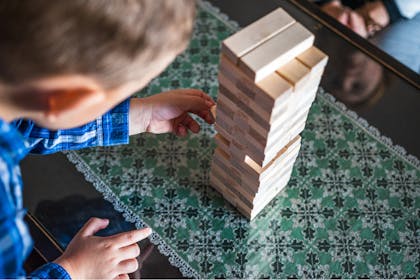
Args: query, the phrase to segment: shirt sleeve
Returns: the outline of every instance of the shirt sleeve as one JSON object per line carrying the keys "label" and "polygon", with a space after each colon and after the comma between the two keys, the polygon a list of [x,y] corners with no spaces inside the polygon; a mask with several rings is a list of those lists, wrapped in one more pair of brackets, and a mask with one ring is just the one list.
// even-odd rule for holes
{"label": "shirt sleeve", "polygon": [[29,278],[34,279],[71,279],[71,278],[67,271],[61,266],[55,263],[48,263],[33,271],[29,276]]}
{"label": "shirt sleeve", "polygon": [[129,143],[129,99],[120,104],[110,111],[93,121],[85,125],[76,128],[52,131],[38,126],[33,122],[29,120],[20,120],[13,123],[26,139],[31,153],[42,154],[49,154],[65,150],[73,150],[96,146],[107,146],[125,144]]}
{"label": "shirt sleeve", "polygon": [[25,239],[31,241],[25,233],[27,229],[22,225],[23,221],[10,199],[10,197],[1,181],[0,182],[0,194],[1,192],[0,200],[1,204],[0,208],[2,211],[0,214],[0,278],[16,278],[24,276],[23,263],[26,256],[24,251],[26,247],[25,244]]}

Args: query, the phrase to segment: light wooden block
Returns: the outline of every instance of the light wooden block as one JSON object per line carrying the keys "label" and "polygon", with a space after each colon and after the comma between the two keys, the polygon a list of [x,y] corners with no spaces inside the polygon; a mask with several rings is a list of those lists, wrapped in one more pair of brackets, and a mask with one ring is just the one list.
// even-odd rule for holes
{"label": "light wooden block", "polygon": [[225,131],[226,131],[230,134],[232,133],[233,127],[233,123],[230,119],[228,115],[223,111],[223,107],[222,106],[218,106],[217,109],[217,115],[216,124],[220,127]]}
{"label": "light wooden block", "polygon": [[[242,70],[231,62],[223,55],[220,58],[220,71],[225,76],[232,86],[240,91],[237,91],[231,87],[228,88],[233,92],[240,94],[243,99],[244,95],[255,102],[252,105],[261,107],[269,115],[264,118],[268,119],[271,112],[283,102],[286,102],[293,89],[291,85],[281,77],[276,76],[274,72],[265,79],[256,84],[248,77],[244,74]],[[252,107],[255,110],[264,117],[264,112],[262,112]],[[221,84],[227,84],[223,80]],[[220,74],[219,76],[219,82],[220,80]]]}
{"label": "light wooden block", "polygon": [[215,105],[211,107],[210,111],[214,120],[216,119],[216,112],[217,106]]}
{"label": "light wooden block", "polygon": [[229,147],[230,143],[229,140],[228,140],[220,134],[218,132],[214,137],[216,144],[218,147],[225,151],[229,151]]}
{"label": "light wooden block", "polygon": [[311,69],[311,72],[318,72],[326,66],[328,60],[328,56],[320,50],[314,46],[313,46],[297,56],[296,59],[297,59],[307,66],[307,67]]}
{"label": "light wooden block", "polygon": [[234,169],[233,174],[239,174],[234,177],[238,177],[237,182],[244,185],[250,193],[260,190],[265,183],[271,178],[275,178],[278,174],[278,170],[281,170],[283,166],[290,161],[290,157],[294,157],[299,152],[300,142],[300,137],[298,136],[285,146],[278,154],[276,158],[265,167],[260,166],[254,162],[250,161],[249,157],[241,158],[234,157],[234,155],[230,153],[229,142],[221,136],[217,134],[216,141],[218,145],[214,157],[223,162],[223,169],[227,170]]}
{"label": "light wooden block", "polygon": [[242,99],[236,97],[231,91],[224,87],[224,85],[220,84],[219,87],[219,93],[222,95],[226,96],[231,101],[230,104],[234,104],[235,106],[232,110],[237,110],[239,109],[243,111],[249,118],[253,123],[255,125],[256,129],[258,128],[262,131],[266,131],[270,128],[270,124],[263,118],[259,115],[252,109],[245,104]]}
{"label": "light wooden block", "polygon": [[256,204],[251,212],[250,218],[251,220],[255,218],[279,193],[286,187],[289,181],[293,169],[289,167],[286,174],[282,175],[281,179],[277,182],[277,187],[268,194],[265,194],[261,200],[262,201],[257,201],[257,204]]}
{"label": "light wooden block", "polygon": [[211,186],[217,190],[223,197],[226,200],[233,206],[243,215],[249,219],[251,220],[254,217],[251,217],[251,211],[247,210],[242,205],[238,205],[237,200],[238,199],[233,196],[229,193],[225,192],[225,186],[224,182],[220,179],[213,173],[211,173],[210,176],[210,182]]}
{"label": "light wooden block", "polygon": [[239,58],[259,45],[268,40],[286,28],[293,24],[296,21],[291,17],[282,9],[279,8],[261,18],[223,41],[221,51],[227,56],[236,64]]}
{"label": "light wooden block", "polygon": [[[273,182],[271,188],[266,188],[270,191],[263,193],[244,196],[241,192],[243,188],[230,179],[230,174],[226,171],[225,167],[219,165],[219,163],[214,163],[211,168],[210,181],[211,185],[223,195],[223,197],[242,213],[248,213],[250,219],[257,214],[254,209],[261,208],[261,205],[267,203],[275,196],[274,192],[279,191],[286,185],[289,178],[285,177],[292,172],[291,171],[293,166],[289,163],[281,172],[277,174],[275,183]],[[254,215],[250,214],[254,212]]]}
{"label": "light wooden block", "polygon": [[232,188],[234,188],[241,192],[241,195],[247,197],[250,202],[258,190],[258,183],[251,182],[244,180],[242,175],[238,169],[231,165],[231,160],[228,154],[219,147],[215,149],[213,161],[213,165],[217,165],[224,172],[218,172],[226,175],[226,181],[228,181]]}
{"label": "light wooden block", "polygon": [[264,196],[264,194],[270,192],[277,187],[276,182],[282,179],[282,176],[292,168],[296,158],[299,152],[299,148],[297,148],[286,152],[284,156],[276,160],[275,165],[275,170],[267,170],[267,175],[264,177],[260,177],[260,181],[256,183],[254,179],[249,179],[245,176],[241,178],[243,186],[250,186],[253,190],[252,186],[256,186],[258,188],[257,192],[244,197],[249,200],[250,203],[256,204],[256,200],[258,197]]}
{"label": "light wooden block", "polygon": [[[215,164],[212,168],[212,172],[219,180],[225,182],[224,186],[222,186],[228,194],[228,195],[233,197],[234,198],[236,203],[240,202],[244,204],[245,206],[250,208],[253,207],[252,200],[254,199],[249,199],[247,196],[242,193],[244,189],[241,185],[233,183],[234,182],[229,182],[229,175],[231,174],[227,174],[225,169],[217,164]],[[237,187],[232,187],[235,186]]]}
{"label": "light wooden block", "polygon": [[261,118],[265,122],[269,124],[271,116],[271,110],[264,109],[261,104],[257,102],[252,98],[243,92],[235,85],[235,81],[233,81],[225,74],[223,70],[220,70],[218,77],[219,81],[219,90],[219,98],[222,96],[229,99],[230,103],[235,105],[230,107],[237,107],[239,101],[244,104],[242,105],[247,107],[247,111],[251,110]]}
{"label": "light wooden block", "polygon": [[226,165],[220,163],[219,157],[215,158],[211,168],[210,179],[211,185],[222,194],[224,198],[228,201],[243,214],[250,219],[253,219],[277,194],[286,186],[292,171],[294,162],[297,156],[297,153],[293,153],[287,160],[282,162],[282,167],[278,169],[281,171],[272,175],[266,183],[260,185],[258,194],[246,192],[242,181],[242,185],[238,185],[232,178],[233,178]]}
{"label": "light wooden block", "polygon": [[[307,114],[315,96],[320,77],[312,78],[310,83],[298,92],[291,93],[296,96],[294,103],[298,104],[289,104],[291,108],[275,121],[271,126],[269,132],[258,130],[253,130],[254,123],[248,122],[251,124],[247,131],[242,132],[246,135],[237,139],[245,146],[244,151],[250,158],[260,165],[263,166],[267,165],[287,143],[291,141],[299,132],[291,136],[289,132],[292,128],[292,125],[297,117],[300,117],[302,113],[306,113],[304,121],[306,121]],[[232,122],[230,127],[236,126],[236,122]],[[302,127],[301,123],[298,124]]]}
{"label": "light wooden block", "polygon": [[271,74],[277,69],[284,65],[313,45],[314,37],[305,27],[298,23],[295,23],[290,26],[269,40],[265,42],[250,52],[240,58],[239,66],[253,81],[257,82]]}
{"label": "light wooden block", "polygon": [[276,70],[276,72],[290,83],[293,85],[295,91],[297,91],[304,87],[305,83],[309,80],[311,70],[297,59],[293,59],[288,63]]}
{"label": "light wooden block", "polygon": [[216,122],[214,125],[215,130],[221,135],[225,138],[229,140],[233,137],[232,136],[231,132],[229,132],[222,127]]}

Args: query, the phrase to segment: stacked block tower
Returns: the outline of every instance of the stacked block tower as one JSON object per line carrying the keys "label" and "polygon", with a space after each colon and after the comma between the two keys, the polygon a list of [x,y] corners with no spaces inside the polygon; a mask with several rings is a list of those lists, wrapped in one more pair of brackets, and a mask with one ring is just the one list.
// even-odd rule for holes
{"label": "stacked block tower", "polygon": [[214,155],[210,175],[210,184],[246,217],[252,219],[286,186],[290,178],[294,163],[298,155],[301,143],[300,133],[304,129],[309,110],[315,98],[318,86],[328,57],[313,45],[314,37],[310,32],[283,10],[279,8],[226,39],[222,44],[219,74],[219,90],[217,103],[215,128],[217,132],[215,139],[217,146]]}

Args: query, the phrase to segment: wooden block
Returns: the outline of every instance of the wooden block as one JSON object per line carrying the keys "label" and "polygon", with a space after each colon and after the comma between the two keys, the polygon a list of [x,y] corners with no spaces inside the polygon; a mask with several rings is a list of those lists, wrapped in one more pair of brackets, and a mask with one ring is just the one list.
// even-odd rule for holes
{"label": "wooden block", "polygon": [[[225,118],[226,115],[230,120],[233,120],[234,119],[235,111],[236,108],[231,106],[230,105],[227,101],[224,95],[221,95],[217,102],[217,111],[222,111],[222,115],[223,113]],[[216,121],[218,120],[216,117]],[[218,114],[218,112],[215,113]]]}
{"label": "wooden block", "polygon": [[297,143],[300,143],[301,139],[300,136],[297,136],[293,139],[282,148],[271,161],[266,164],[268,165],[262,166],[257,163],[251,158],[248,156],[246,156],[244,162],[250,167],[259,175],[263,174],[263,173],[271,168],[271,165],[273,165],[277,159],[281,157],[289,148],[293,146]]}
{"label": "wooden block", "polygon": [[[302,129],[296,133],[297,130],[293,130],[294,134],[288,133],[291,131],[296,120],[300,118],[304,118],[303,122],[305,122],[309,110],[315,96],[316,88],[309,90],[303,89],[304,93],[309,95],[301,97],[305,102],[291,109],[291,111],[276,120],[272,125],[269,133],[263,136],[258,132],[252,130],[252,127],[249,128],[247,135],[240,139],[248,142],[240,142],[245,145],[244,152],[253,160],[260,165],[265,166],[276,157],[277,153],[281,149],[297,135],[302,131]],[[299,127],[303,125],[298,122]],[[303,113],[305,117],[301,117]]]}
{"label": "wooden block", "polygon": [[224,184],[223,179],[218,176],[217,172],[213,171],[213,166],[212,164],[212,169],[210,175],[210,183],[213,188],[214,188],[227,200],[235,207],[236,207],[237,203],[235,195],[225,187],[225,182]]}
{"label": "wooden block", "polygon": [[230,175],[229,179],[234,181],[235,182],[240,185],[242,183],[241,180],[241,175],[237,170],[230,168],[229,157],[230,156],[227,156],[225,152],[218,148],[217,148],[214,153],[213,159],[213,163],[216,164],[224,169],[226,169],[230,171]]}
{"label": "wooden block", "polygon": [[297,117],[301,116],[302,112],[307,112],[310,108],[316,96],[316,94],[319,83],[321,77],[320,76],[316,77],[312,77],[306,86],[298,92],[294,92],[291,99],[290,103],[288,107],[288,112],[280,116],[273,117],[276,119],[273,123],[267,138],[264,151],[267,154],[272,147],[285,133],[290,130],[291,125]]}
{"label": "wooden block", "polygon": [[[267,137],[269,131],[273,126],[267,123],[266,123],[265,127],[260,126],[264,121],[258,116],[255,117],[255,112],[248,112],[252,109],[248,108],[244,108],[243,103],[241,106],[241,101],[236,96],[232,96],[231,92],[227,89],[225,89],[221,84],[218,100],[219,106],[225,109],[225,104],[229,107],[228,111],[232,112],[232,111],[236,112],[236,116],[234,118],[234,122],[227,126],[223,127],[231,129],[234,125],[241,129],[244,133],[247,139],[246,140],[258,149],[260,149],[256,151],[263,155]],[[286,112],[287,106],[283,106],[283,108],[279,112]],[[276,115],[280,114],[276,110],[272,113]],[[221,81],[226,78],[220,77]],[[253,118],[247,115],[252,114]],[[222,122],[226,123],[225,118]],[[244,144],[248,146],[248,143],[242,143]],[[247,109],[246,113],[243,109]],[[257,118],[257,122],[254,118]],[[242,107],[238,107],[237,104],[240,106]],[[217,118],[216,121],[217,124]]]}
{"label": "wooden block", "polygon": [[[276,172],[266,178],[270,179],[259,185],[259,189],[257,193],[248,193],[244,187],[243,182],[239,185],[233,180],[232,174],[226,163],[228,159],[226,153],[225,155],[217,149],[213,163],[211,168],[210,181],[213,187],[221,193],[226,200],[227,200],[243,214],[247,217],[252,219],[254,217],[278,194],[278,192],[286,186],[293,168],[293,164],[296,159],[297,153],[291,151],[288,153],[288,157],[284,158],[277,171],[281,170],[280,172]],[[226,162],[220,161],[221,158],[226,158]]]}
{"label": "wooden block", "polygon": [[[247,107],[255,112],[255,114],[259,115],[264,121],[269,123],[271,115],[271,110],[267,110],[261,107],[259,103],[254,100],[254,96],[250,97],[239,89],[235,84],[235,81],[232,81],[229,74],[225,74],[224,70],[220,69],[218,77],[219,81],[219,87],[222,92],[219,91],[219,98],[222,96],[229,100],[227,103],[235,105],[230,107],[236,107],[239,100]],[[229,94],[223,94],[227,92]]]}
{"label": "wooden block", "polygon": [[250,52],[240,58],[239,62],[239,66],[253,81],[257,82],[271,74],[277,69],[289,62],[299,54],[303,52],[312,46],[315,37],[304,27],[300,23],[295,23],[290,26],[269,40],[265,42]]}
{"label": "wooden block", "polygon": [[268,184],[271,184],[262,192],[257,194],[254,199],[253,201],[254,207],[254,209],[258,209],[262,206],[263,207],[271,201],[278,193],[282,189],[286,186],[290,178],[290,176],[293,170],[293,164],[295,161],[295,157],[292,162],[291,160],[282,170],[281,176],[277,176],[275,179],[271,180]]}
{"label": "wooden block", "polygon": [[[284,102],[289,104],[281,110],[272,114],[272,122],[268,130],[259,125],[262,121],[257,122],[253,119],[241,114],[228,126],[225,127],[232,133],[233,127],[237,127],[245,134],[244,138],[240,138],[242,144],[245,145],[250,152],[250,156],[261,165],[265,165],[267,162],[267,158],[266,156],[272,149],[273,144],[268,142],[269,139],[276,140],[282,137],[284,138],[282,144],[284,145],[292,139],[290,138],[284,137],[290,126],[291,121],[299,112],[300,105],[303,105],[298,102],[306,102],[310,97],[312,102],[316,92],[315,86],[319,84],[320,75],[317,77],[312,77],[303,88],[296,92],[293,92],[289,98],[290,102]],[[219,98],[220,102],[234,108],[229,108],[230,111],[240,111],[242,108],[238,108],[234,102],[241,104],[240,99],[233,95],[221,85],[221,92]],[[229,86],[233,86],[230,81],[224,81],[227,79],[224,76],[219,79]],[[251,108],[247,108],[248,113]],[[271,153],[271,157],[276,155]]]}
{"label": "wooden block", "polygon": [[268,194],[264,194],[263,199],[262,198],[260,202],[258,197],[257,201],[257,205],[254,205],[254,209],[251,211],[251,215],[250,219],[252,219],[256,217],[279,193],[281,191],[286,187],[290,179],[291,175],[293,169],[291,167],[286,174],[282,176],[280,180],[277,183],[277,188],[276,188],[269,193]]}
{"label": "wooden block", "polygon": [[[294,164],[299,153],[300,147],[300,142],[298,142],[288,151],[287,156],[280,161],[275,168],[276,172],[272,172],[272,174],[268,175],[265,180],[261,184],[259,190],[255,197],[254,201],[254,205],[256,205],[271,193],[280,191],[278,190],[284,186],[279,185],[278,182],[286,178],[286,184],[289,179],[290,175],[292,172]],[[279,173],[281,173],[281,176],[275,176]]]}
{"label": "wooden block", "polygon": [[[293,89],[291,85],[286,81],[284,79],[273,74],[256,84],[248,77],[244,74],[242,70],[231,62],[223,55],[220,58],[220,72],[238,89],[242,96],[237,98],[243,98],[244,95],[255,102],[253,105],[256,105],[262,108],[263,110],[268,112],[267,119],[276,106],[280,103],[287,100]],[[252,108],[263,116],[265,112],[261,113],[258,109]],[[276,100],[278,104],[275,104]]]}
{"label": "wooden block", "polygon": [[232,131],[233,127],[233,126],[232,122],[227,114],[222,111],[222,106],[218,106],[217,109],[217,115],[216,124],[227,132]]}
{"label": "wooden block", "polygon": [[297,142],[287,150],[287,151],[281,158],[277,159],[271,167],[261,174],[260,179],[260,186],[259,191],[264,191],[266,185],[270,186],[272,181],[277,177],[275,176],[279,171],[283,169],[287,169],[289,165],[293,167],[295,161],[299,153],[301,145],[301,141]]}
{"label": "wooden block", "polygon": [[231,133],[226,130],[222,127],[216,122],[214,126],[216,131],[225,138],[229,140],[230,140],[232,136]]}
{"label": "wooden block", "polygon": [[234,185],[225,179],[229,178],[229,174],[226,174],[226,170],[216,164],[215,166],[212,166],[212,172],[216,177],[220,179],[220,181],[226,182],[224,185],[225,193],[228,193],[229,196],[233,196],[235,199],[236,203],[237,203],[239,199],[246,207],[252,208],[253,207],[252,200],[250,200],[245,196],[242,194],[243,188],[241,185],[235,185],[238,187],[234,187]]}
{"label": "wooden block", "polygon": [[[219,91],[220,95],[219,99],[224,100],[224,98],[229,99],[229,102],[224,101],[225,104],[229,104],[229,106],[235,106],[230,109],[236,112],[241,111],[245,114],[241,115],[245,118],[245,122],[247,123],[249,127],[252,127],[262,135],[266,135],[270,128],[270,124],[253,111],[253,110],[244,104],[240,99],[235,97],[230,91],[226,89],[221,85],[219,85]],[[216,121],[217,123],[217,118]]]}
{"label": "wooden block", "polygon": [[265,149],[264,150],[265,153],[269,153],[269,152],[273,145],[277,143],[280,137],[281,138],[288,131],[290,131],[293,127],[293,126],[297,121],[302,119],[302,121],[306,122],[307,115],[310,109],[313,102],[313,98],[309,98],[305,103],[301,104],[290,113],[290,117],[288,118],[288,122],[283,127],[279,127],[277,131],[276,132],[275,127],[272,132],[271,130],[267,140]]}
{"label": "wooden block", "polygon": [[232,187],[238,190],[241,194],[243,196],[247,197],[250,202],[253,197],[258,190],[258,181],[251,183],[244,180],[242,174],[233,166],[231,161],[228,155],[224,151],[219,148],[217,148],[214,153],[213,164],[217,165],[224,171],[219,173],[225,174],[226,179]]}
{"label": "wooden block", "polygon": [[249,25],[223,41],[221,51],[227,56],[236,64],[238,60],[238,58],[242,56],[259,45],[268,40],[295,22],[295,20],[291,17],[282,9],[279,8]]}
{"label": "wooden block", "polygon": [[251,211],[246,210],[242,207],[237,205],[237,198],[233,197],[228,194],[224,193],[225,188],[224,187],[224,183],[212,173],[210,175],[210,182],[211,186],[217,190],[223,197],[243,215],[249,219],[251,219]]}
{"label": "wooden block", "polygon": [[[279,169],[281,169],[283,165],[289,161],[290,157],[298,153],[300,145],[300,136],[297,136],[285,146],[271,162],[266,166],[262,167],[256,163],[248,156],[245,157],[245,160],[236,159],[231,156],[229,161],[241,174],[241,182],[246,181],[251,190],[259,190],[266,180],[271,177],[275,177]],[[253,185],[258,186],[254,189]]]}
{"label": "wooden block", "polygon": [[212,106],[210,110],[214,120],[216,119],[216,110],[217,106],[215,105],[213,106]]}
{"label": "wooden block", "polygon": [[276,70],[276,72],[294,86],[294,90],[297,91],[304,87],[305,83],[309,80],[310,74],[310,69],[298,60],[297,59],[293,59],[293,60]]}
{"label": "wooden block", "polygon": [[307,66],[307,67],[311,69],[311,72],[317,72],[324,68],[326,65],[328,60],[328,56],[324,53],[314,46],[313,46],[297,56],[296,59],[297,59]]}
{"label": "wooden block", "polygon": [[242,110],[249,118],[253,123],[253,125],[263,133],[268,130],[270,126],[269,122],[256,113],[255,111],[244,103],[242,99],[238,98],[228,89],[223,86],[225,85],[219,84],[219,93],[231,100],[230,104],[234,104],[236,108],[231,108],[236,111],[238,109]]}
{"label": "wooden block", "polygon": [[239,184],[234,181],[230,180],[230,175],[229,170],[225,170],[223,167],[218,164],[215,164],[215,166],[212,166],[212,171],[215,176],[224,179],[219,179],[224,182],[224,188],[226,189],[232,194],[236,201],[240,201],[242,203],[247,207],[245,208],[252,208],[253,206],[253,202],[256,195],[256,191],[252,192],[250,192],[245,188],[243,184]]}
{"label": "wooden block", "polygon": [[230,144],[228,140],[220,134],[218,132],[214,137],[216,143],[218,147],[225,151],[229,151],[229,144]]}
{"label": "wooden block", "polygon": [[[233,146],[236,146],[240,150],[245,152],[246,151],[254,155],[260,156],[261,150],[257,149],[255,145],[250,140],[250,136],[245,133],[248,127],[246,116],[241,116],[242,112],[237,112],[233,115],[235,119],[233,121],[224,110],[230,110],[229,108],[225,108],[225,104],[220,101],[223,101],[219,99],[218,107],[218,117],[216,120],[216,130],[224,136],[229,132],[229,136],[225,137],[230,143],[232,136],[236,139],[233,142]],[[228,151],[230,151],[231,146],[229,145]],[[221,127],[222,131],[219,131]]]}
{"label": "wooden block", "polygon": [[260,88],[267,94],[276,102],[274,106],[278,106],[286,103],[292,91],[291,85],[285,80],[280,77],[280,79],[275,73],[271,73],[264,78],[258,81],[256,85]]}
{"label": "wooden block", "polygon": [[[287,143],[297,136],[301,131],[296,132],[295,127],[297,126],[301,126],[301,123],[305,123],[311,106],[311,103],[301,109],[297,111],[295,111],[295,115],[291,117],[287,125],[276,133],[274,133],[268,138],[266,147],[264,151],[266,156],[266,160],[272,158],[278,149],[281,149],[285,143]],[[293,134],[290,132],[293,131]]]}

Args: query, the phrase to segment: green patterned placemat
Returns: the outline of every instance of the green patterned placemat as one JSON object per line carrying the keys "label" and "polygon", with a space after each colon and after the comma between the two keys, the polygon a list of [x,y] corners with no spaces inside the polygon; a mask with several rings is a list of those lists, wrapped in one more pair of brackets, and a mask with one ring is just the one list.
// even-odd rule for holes
{"label": "green patterned placemat", "polygon": [[[68,157],[95,187],[130,221],[141,227],[146,224],[154,230],[152,240],[186,276],[211,278],[220,277],[266,277],[285,278],[290,277],[323,278],[337,277],[350,278],[370,277],[389,278],[420,277],[420,170],[418,161],[390,142],[353,113],[349,112],[320,88],[303,134],[302,147],[290,181],[286,189],[274,199],[256,219],[250,223],[216,193],[209,185],[209,173],[214,144],[214,128],[204,124],[201,134],[179,139],[171,135],[142,135],[132,138],[128,146],[89,149],[67,153]],[[146,95],[174,88],[185,87],[200,88],[216,97],[220,41],[239,28],[208,4],[201,2],[192,42],[188,49],[159,77],[152,82],[140,95]]]}

